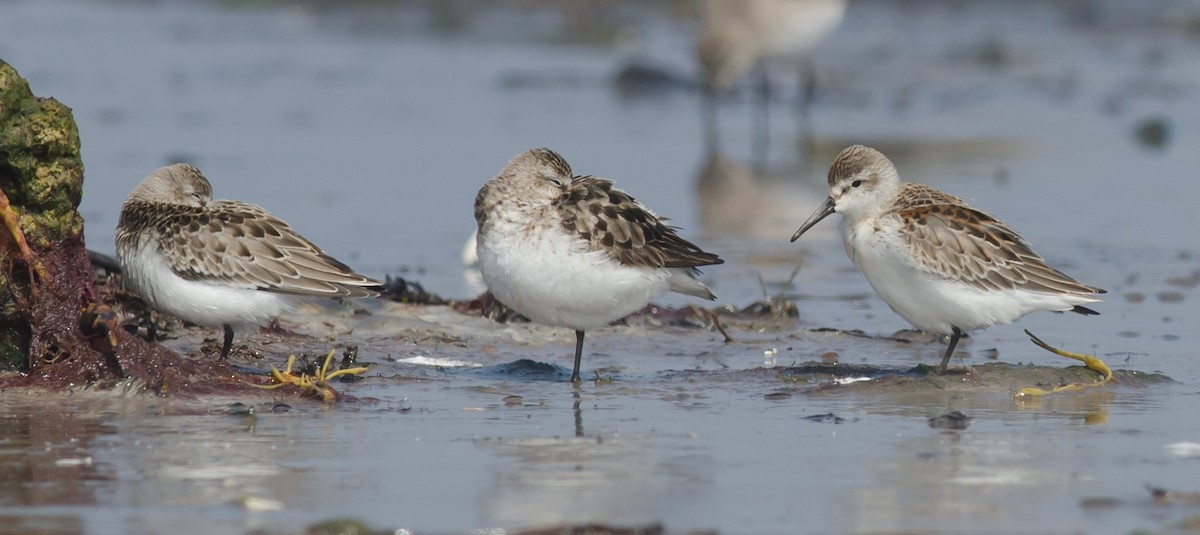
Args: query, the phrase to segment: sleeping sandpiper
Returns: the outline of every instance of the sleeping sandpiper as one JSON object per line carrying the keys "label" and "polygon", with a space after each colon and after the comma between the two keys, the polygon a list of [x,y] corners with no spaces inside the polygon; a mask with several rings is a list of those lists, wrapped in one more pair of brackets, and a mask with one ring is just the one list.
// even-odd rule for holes
{"label": "sleeping sandpiper", "polygon": [[116,233],[116,249],[126,283],[156,309],[197,324],[225,329],[220,358],[228,358],[236,326],[260,325],[297,305],[305,297],[374,297],[382,288],[379,281],[360,275],[294,231],[287,223],[253,204],[234,200],[212,200],[212,187],[196,166],[176,164],[157,169],[136,187],[124,203]]}
{"label": "sleeping sandpiper", "polygon": [[575,176],[564,158],[544,147],[519,154],[479,191],[475,202],[478,260],[483,279],[494,296],[502,303],[538,323],[574,329],[577,336],[571,382],[580,381],[580,363],[585,331],[602,327],[641,308],[657,295],[671,291],[711,300],[716,298],[698,279],[696,267],[723,263],[718,257],[679,237],[673,228],[632,197],[615,187],[610,180],[588,176]]}

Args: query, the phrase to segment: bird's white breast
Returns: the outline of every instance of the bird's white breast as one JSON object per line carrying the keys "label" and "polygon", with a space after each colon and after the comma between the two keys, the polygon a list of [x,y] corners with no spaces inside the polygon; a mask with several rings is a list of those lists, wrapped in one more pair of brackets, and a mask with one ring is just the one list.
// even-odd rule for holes
{"label": "bird's white breast", "polygon": [[582,330],[602,327],[643,307],[655,296],[669,290],[672,277],[678,276],[673,270],[624,266],[603,252],[585,250],[586,242],[568,234],[555,222],[548,219],[535,220],[533,224],[495,216],[478,236],[477,250],[480,270],[486,284],[498,300],[536,322]]}

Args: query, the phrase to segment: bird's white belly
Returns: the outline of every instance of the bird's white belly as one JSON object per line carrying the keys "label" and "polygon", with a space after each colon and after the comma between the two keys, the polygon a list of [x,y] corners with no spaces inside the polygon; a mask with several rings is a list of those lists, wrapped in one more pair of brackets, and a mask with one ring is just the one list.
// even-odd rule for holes
{"label": "bird's white belly", "polygon": [[227,324],[234,326],[260,325],[295,306],[301,299],[295,296],[258,290],[239,288],[183,279],[174,273],[152,244],[145,244],[129,254],[118,254],[126,283],[156,309],[179,317],[193,323],[215,327]]}
{"label": "bird's white belly", "polygon": [[[585,330],[602,327],[643,307],[654,297],[670,289],[671,270],[624,266],[601,252],[584,252],[575,238],[553,229],[534,232],[494,229],[487,233],[481,233],[477,248],[481,274],[489,289],[499,301],[534,321],[549,325]],[[510,224],[499,220],[497,226]]]}
{"label": "bird's white belly", "polygon": [[1086,301],[1078,298],[1018,290],[987,291],[916,268],[901,244],[890,242],[884,233],[843,228],[847,253],[875,290],[891,309],[919,329],[932,333],[951,334],[954,326],[965,332],[999,324],[1007,324],[1028,313],[1039,310],[1065,311]]}

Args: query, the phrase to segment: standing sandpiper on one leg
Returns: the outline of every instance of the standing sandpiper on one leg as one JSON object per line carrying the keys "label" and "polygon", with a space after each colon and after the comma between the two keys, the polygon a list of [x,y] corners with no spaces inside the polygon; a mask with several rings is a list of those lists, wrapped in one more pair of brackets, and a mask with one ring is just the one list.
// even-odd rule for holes
{"label": "standing sandpiper on one leg", "polygon": [[1106,291],[1080,283],[1048,265],[1015,231],[993,216],[969,206],[965,201],[921,184],[902,182],[893,163],[878,150],[856,144],[843,150],[834,161],[828,174],[829,196],[792,237],[793,242],[823,218],[835,212],[842,214],[841,230],[846,253],[889,307],[920,330],[950,336],[950,341],[937,372],[944,372],[959,340],[965,332],[1011,322],[1028,313],[1041,310],[1095,315],[1099,313],[1080,305],[1101,301],[1096,295]]}
{"label": "standing sandpiper on one leg", "polygon": [[196,166],[175,164],[155,170],[135,188],[124,203],[116,233],[116,249],[126,283],[153,307],[196,324],[224,328],[224,338],[220,358],[229,356],[235,327],[264,323],[297,305],[304,297],[374,297],[383,289],[380,282],[359,274],[321,250],[282,221],[254,204],[233,200],[212,200],[212,187]]}
{"label": "standing sandpiper on one leg", "polygon": [[479,191],[475,202],[478,260],[483,280],[496,299],[537,323],[574,329],[577,337],[571,382],[580,381],[580,364],[585,331],[602,327],[645,306],[654,297],[669,290],[711,300],[716,298],[704,284],[696,280],[697,266],[720,264],[724,261],[685,240],[641,203],[617,188],[610,180],[589,176],[575,176],[564,158],[544,147],[519,154]]}

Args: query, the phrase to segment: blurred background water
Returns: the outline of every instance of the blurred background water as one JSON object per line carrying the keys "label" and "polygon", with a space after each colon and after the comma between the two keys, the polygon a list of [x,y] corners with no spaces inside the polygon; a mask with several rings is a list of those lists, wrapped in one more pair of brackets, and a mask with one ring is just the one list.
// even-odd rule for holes
{"label": "blurred background water", "polygon": [[[473,195],[512,155],[535,146],[553,147],[580,173],[608,177],[684,230],[680,233],[729,261],[704,273],[722,303],[742,306],[762,297],[759,280],[799,301],[799,328],[831,327],[885,334],[907,326],[878,299],[845,257],[831,221],[793,245],[786,239],[824,197],[825,170],[836,151],[853,142],[874,145],[895,160],[903,178],[933,185],[1003,217],[1067,274],[1111,290],[1096,319],[1039,314],[975,335],[966,350],[976,364],[993,347],[1002,359],[1063,364],[1025,343],[1025,327],[1061,346],[1100,354],[1117,367],[1166,373],[1182,383],[1161,390],[1059,401],[1029,415],[996,398],[974,405],[988,420],[962,439],[929,432],[922,419],[948,407],[917,400],[882,406],[859,397],[764,406],[765,383],[715,385],[706,404],[658,401],[673,387],[649,372],[670,366],[638,353],[635,366],[655,379],[626,381],[638,393],[593,392],[589,436],[605,436],[615,451],[551,439],[529,418],[537,409],[463,416],[456,395],[487,407],[476,379],[373,387],[379,397],[421,396],[429,416],[316,414],[324,439],[289,419],[260,423],[310,449],[215,437],[249,461],[280,454],[283,470],[222,478],[284,500],[292,508],[323,503],[322,484],[362,506],[348,509],[375,522],[439,530],[597,519],[662,520],[674,529],[713,528],[732,533],[831,532],[1088,532],[1175,529],[1194,509],[1159,509],[1147,503],[1144,482],[1195,489],[1196,457],[1164,453],[1167,443],[1200,442],[1195,288],[1200,282],[1197,240],[1200,138],[1200,2],[1162,0],[854,1],[805,56],[771,62],[769,101],[763,105],[751,70],[709,109],[694,42],[704,26],[698,1],[307,1],[1,0],[0,56],[29,80],[36,95],[55,97],[75,109],[86,168],[83,211],[89,247],[110,254],[121,201],[150,170],[179,160],[197,164],[213,183],[216,197],[249,200],[280,216],[330,253],[370,275],[400,274],[448,297],[473,297],[483,288],[459,260],[473,224]],[[188,502],[155,502],[154,494],[197,478],[175,472],[131,496],[125,472],[145,463],[165,470],[181,458],[141,459],[135,441],[165,441],[160,420],[142,424],[137,411],[105,408],[111,471],[98,479],[119,507],[80,529],[154,532],[187,516],[192,533],[208,529]],[[338,437],[365,435],[364,444],[398,443],[426,436],[429,465],[403,461],[357,486],[346,479],[371,468],[353,462],[349,477],[311,456],[344,450]],[[876,363],[932,362],[939,350],[837,342],[844,355]],[[796,428],[798,415],[836,410],[868,423]],[[570,433],[570,400],[549,402],[553,436]],[[263,527],[221,509],[212,532]],[[1096,513],[1079,502],[1092,493],[1135,504]],[[597,461],[596,479],[562,481],[568,467]],[[397,519],[380,496],[401,496],[416,506]],[[222,437],[227,423],[195,418],[193,431]],[[470,441],[500,430],[521,439],[495,447]],[[396,460],[360,444],[352,453],[384,466]],[[548,385],[516,381],[504,387],[533,398]],[[796,94],[812,81],[805,121],[797,121]],[[754,347],[733,368],[760,366],[763,353]],[[802,339],[806,356],[829,350],[828,343]],[[1100,409],[1108,423],[1071,427]],[[528,505],[554,499],[552,515]],[[65,516],[101,514],[88,505]],[[539,464],[547,450],[562,464]],[[225,498],[217,484],[198,488]],[[556,496],[555,484],[578,491]]]}

